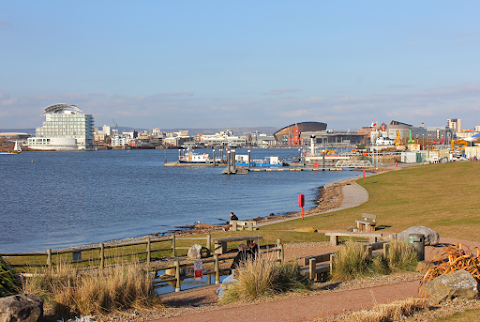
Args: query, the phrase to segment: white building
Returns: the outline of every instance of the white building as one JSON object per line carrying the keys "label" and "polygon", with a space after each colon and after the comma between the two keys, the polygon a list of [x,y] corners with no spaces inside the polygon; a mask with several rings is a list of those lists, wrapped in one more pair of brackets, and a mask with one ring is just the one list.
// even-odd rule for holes
{"label": "white building", "polygon": [[103,132],[106,136],[110,136],[112,134],[111,127],[107,125],[104,125],[103,128]]}
{"label": "white building", "polygon": [[447,127],[453,130],[451,131],[453,132],[461,132],[461,119],[447,119]]}
{"label": "white building", "polygon": [[36,150],[83,150],[92,148],[94,139],[94,119],[92,115],[88,114],[83,114],[81,109],[75,105],[59,104],[55,104],[45,108],[43,114],[47,118],[42,127],[36,129],[36,136],[28,139],[28,148]]}
{"label": "white building", "polygon": [[115,135],[111,137],[111,146],[123,146],[127,144],[128,144],[129,137],[123,136]]}

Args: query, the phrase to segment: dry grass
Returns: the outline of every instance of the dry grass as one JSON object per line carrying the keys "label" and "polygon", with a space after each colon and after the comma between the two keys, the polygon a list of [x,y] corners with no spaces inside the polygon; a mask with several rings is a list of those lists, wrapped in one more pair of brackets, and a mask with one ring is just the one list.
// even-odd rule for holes
{"label": "dry grass", "polygon": [[384,304],[376,305],[370,310],[364,310],[342,315],[342,316],[326,319],[316,319],[315,322],[332,321],[361,322],[381,322],[400,321],[420,311],[427,309],[429,303],[424,299],[411,298],[401,301],[396,301],[389,304]]}
{"label": "dry grass", "polygon": [[387,254],[378,254],[372,258],[364,246],[366,245],[354,241],[350,239],[336,251],[333,262],[333,266],[332,281],[343,281],[350,280],[367,276],[384,275],[393,273],[397,273],[415,270],[418,263],[416,251],[411,244],[396,240],[389,242]]}
{"label": "dry grass", "polygon": [[45,269],[27,280],[24,290],[27,293],[36,295],[45,299],[47,308],[51,310],[51,314],[59,318],[67,318],[72,313],[87,315],[95,313],[104,313],[131,308],[148,307],[158,301],[153,291],[152,276],[142,267],[138,265],[117,265],[101,270],[81,271],[70,265],[57,265],[54,269]]}
{"label": "dry grass", "polygon": [[371,268],[372,260],[369,256],[368,251],[364,248],[364,244],[356,242],[350,239],[346,241],[345,245],[340,247],[335,253],[333,264],[332,281],[343,281],[363,277],[366,275],[371,273]]}
{"label": "dry grass", "polygon": [[345,321],[352,322],[386,322],[398,320],[402,319],[404,317],[412,315],[418,311],[426,309],[428,306],[427,301],[424,299],[411,298],[403,301],[398,301],[387,304],[377,305],[371,310],[364,310],[357,312],[355,312],[345,317]]}
{"label": "dry grass", "polygon": [[245,302],[251,302],[266,297],[272,296],[279,293],[296,291],[298,292],[310,290],[311,282],[307,277],[301,274],[298,264],[295,262],[290,262],[282,264],[278,264],[270,260],[256,259],[258,260],[241,262],[235,276],[238,281],[229,285],[220,303],[224,304],[236,301]]}
{"label": "dry grass", "polygon": [[411,244],[398,240],[389,241],[387,254],[383,255],[388,266],[389,271],[395,273],[410,271],[414,271],[418,264],[418,256],[414,248]]}

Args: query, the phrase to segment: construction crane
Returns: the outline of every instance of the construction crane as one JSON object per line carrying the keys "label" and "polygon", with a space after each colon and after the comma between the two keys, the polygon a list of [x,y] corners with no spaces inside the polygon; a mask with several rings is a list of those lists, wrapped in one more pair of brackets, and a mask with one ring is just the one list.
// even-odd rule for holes
{"label": "construction crane", "polygon": [[464,140],[453,140],[452,138],[451,143],[451,151],[455,150],[454,149],[454,145],[457,144],[462,144],[465,146],[461,148],[463,150],[468,146],[468,142]]}

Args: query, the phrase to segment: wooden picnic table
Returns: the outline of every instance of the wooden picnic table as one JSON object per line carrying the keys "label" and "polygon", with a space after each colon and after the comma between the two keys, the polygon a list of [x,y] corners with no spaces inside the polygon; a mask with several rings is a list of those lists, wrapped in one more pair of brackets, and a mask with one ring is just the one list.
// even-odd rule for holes
{"label": "wooden picnic table", "polygon": [[227,252],[227,244],[230,242],[246,241],[247,247],[249,243],[255,242],[258,246],[259,244],[259,240],[263,238],[263,236],[255,235],[250,235],[248,236],[241,236],[231,237],[215,238],[213,239],[215,246],[215,254],[223,254]]}

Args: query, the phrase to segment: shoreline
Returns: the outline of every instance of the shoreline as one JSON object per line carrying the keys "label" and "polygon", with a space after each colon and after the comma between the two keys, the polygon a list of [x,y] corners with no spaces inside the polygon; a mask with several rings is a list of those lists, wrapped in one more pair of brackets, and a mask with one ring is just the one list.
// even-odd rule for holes
{"label": "shoreline", "polygon": [[[321,214],[336,211],[346,208],[341,206],[344,199],[344,192],[342,187],[350,185],[354,185],[363,190],[365,189],[354,182],[362,178],[361,176],[340,179],[329,182],[318,188],[317,199],[322,199],[321,203],[307,210],[304,210],[304,217],[308,217]],[[177,232],[165,233],[161,236],[156,233],[135,237],[129,237],[102,242],[106,246],[118,245],[139,242],[145,242],[149,236],[151,241],[166,240],[173,234],[179,237],[192,235],[205,234],[222,231],[225,225],[203,224],[202,223],[189,230],[182,230]],[[257,227],[267,226],[268,225],[298,219],[301,215],[301,211],[298,211],[279,216],[267,216],[257,222]],[[78,246],[74,246],[56,249],[52,249],[52,252],[87,250],[91,248],[96,248],[100,247],[101,242]],[[390,171],[385,169],[386,171],[370,172],[366,175],[370,176]],[[369,200],[367,195],[367,199],[360,203],[361,204]],[[44,253],[42,251],[34,253]],[[359,206],[355,204],[353,207]]]}

